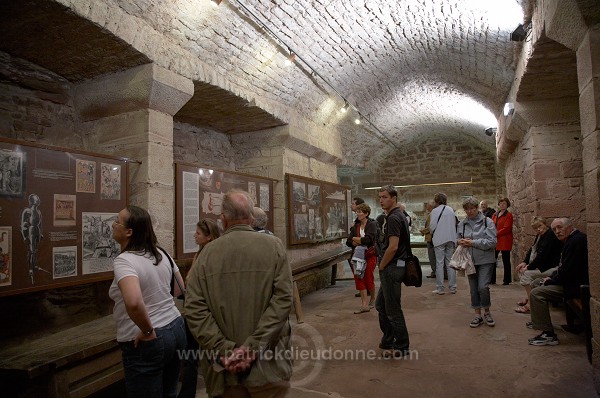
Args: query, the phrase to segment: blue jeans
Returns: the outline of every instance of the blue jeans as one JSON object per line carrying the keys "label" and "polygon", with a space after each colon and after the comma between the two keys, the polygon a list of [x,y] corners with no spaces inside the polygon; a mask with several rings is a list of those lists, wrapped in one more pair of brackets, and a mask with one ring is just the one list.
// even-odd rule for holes
{"label": "blue jeans", "polygon": [[471,306],[473,309],[488,308],[491,306],[491,300],[489,286],[495,266],[495,263],[489,263],[487,264],[475,265],[476,273],[468,276],[471,300]]}
{"label": "blue jeans", "polygon": [[405,267],[398,267],[393,263],[391,263],[380,272],[380,286],[375,305],[379,315],[380,330],[384,333],[381,342],[382,347],[405,351],[409,351],[409,337],[401,305],[401,283],[404,277],[405,271]]}
{"label": "blue jeans", "polygon": [[434,247],[436,263],[436,289],[439,291],[444,291],[444,268],[446,268],[449,281],[449,289],[452,291],[456,291],[457,287],[456,272],[453,268],[449,267],[450,261],[455,250],[455,243],[451,241]]}
{"label": "blue jeans", "polygon": [[128,398],[134,397],[147,398],[176,397],[180,365],[178,350],[186,349],[186,338],[183,318],[179,317],[167,325],[160,328],[154,328],[158,338],[146,342],[140,341],[137,348],[134,347],[133,341],[129,342],[119,343],[122,353],[125,377],[125,384]]}
{"label": "blue jeans", "polygon": [[189,329],[187,321],[184,318],[186,331],[187,345],[186,349],[189,356],[183,358],[182,363],[182,370],[181,387],[177,398],[194,398],[196,395],[198,372],[198,367],[199,359],[191,354],[199,349],[199,345]]}

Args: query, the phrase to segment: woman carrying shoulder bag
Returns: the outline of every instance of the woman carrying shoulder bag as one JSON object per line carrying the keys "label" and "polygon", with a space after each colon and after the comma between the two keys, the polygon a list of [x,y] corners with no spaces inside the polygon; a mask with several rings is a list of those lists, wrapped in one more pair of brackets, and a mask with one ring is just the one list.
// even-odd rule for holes
{"label": "woman carrying shoulder bag", "polygon": [[[369,218],[371,210],[367,204],[363,203],[356,206],[357,221],[351,229],[350,234],[345,244],[353,249],[359,246],[364,246],[367,248],[365,252],[366,269],[363,278],[354,275],[356,289],[359,290],[361,300],[361,308],[353,313],[358,314],[368,312],[373,308],[375,297],[374,271],[377,261],[377,256],[375,244],[378,226],[376,221]],[[370,294],[370,302],[367,298],[367,290]]]}
{"label": "woman carrying shoulder bag", "polygon": [[127,397],[176,397],[180,363],[178,351],[186,348],[186,340],[184,322],[171,294],[171,282],[176,278],[174,285],[174,296],[180,295],[183,282],[179,270],[158,247],[150,216],[146,210],[136,206],[129,206],[119,212],[117,219],[113,222],[113,238],[121,245],[121,253],[114,261],[114,279],[109,291],[110,298],[115,301],[113,316],[117,325],[117,340],[122,351]]}

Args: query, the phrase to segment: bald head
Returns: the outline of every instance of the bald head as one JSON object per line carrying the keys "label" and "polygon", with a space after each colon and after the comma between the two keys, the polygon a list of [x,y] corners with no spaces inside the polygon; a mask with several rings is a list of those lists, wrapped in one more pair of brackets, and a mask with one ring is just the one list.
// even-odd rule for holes
{"label": "bald head", "polygon": [[573,231],[574,227],[570,219],[566,218],[557,218],[552,221],[551,228],[559,240],[564,242]]}
{"label": "bald head", "polygon": [[221,209],[221,213],[227,225],[240,224],[245,224],[250,225],[252,220],[252,212],[254,205],[252,200],[247,192],[239,190],[231,190],[224,195]]}

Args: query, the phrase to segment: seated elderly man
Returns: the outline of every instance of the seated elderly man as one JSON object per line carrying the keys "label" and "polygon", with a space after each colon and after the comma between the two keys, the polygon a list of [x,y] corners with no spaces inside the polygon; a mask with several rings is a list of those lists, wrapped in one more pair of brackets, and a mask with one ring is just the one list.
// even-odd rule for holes
{"label": "seated elderly man", "polygon": [[527,294],[526,298],[518,303],[519,307],[514,310],[519,313],[530,313],[529,303],[528,305],[531,291],[531,283],[536,279],[551,276],[558,266],[562,247],[562,243],[550,229],[547,225],[546,220],[542,217],[536,216],[532,218],[531,225],[537,234],[533,244],[527,253],[523,262],[518,265],[515,270],[520,276],[520,283],[524,288]]}
{"label": "seated elderly man", "polygon": [[543,331],[542,333],[530,339],[528,344],[537,346],[546,345],[556,345],[560,343],[554,331],[550,315],[549,304],[553,302],[580,297],[580,285],[589,283],[588,264],[587,235],[575,229],[569,218],[557,218],[552,222],[551,227],[556,236],[563,244],[560,261],[557,270],[553,272],[551,276],[537,279],[533,282],[532,286],[537,286],[531,292],[530,308],[531,312],[531,322],[526,325],[530,328]]}

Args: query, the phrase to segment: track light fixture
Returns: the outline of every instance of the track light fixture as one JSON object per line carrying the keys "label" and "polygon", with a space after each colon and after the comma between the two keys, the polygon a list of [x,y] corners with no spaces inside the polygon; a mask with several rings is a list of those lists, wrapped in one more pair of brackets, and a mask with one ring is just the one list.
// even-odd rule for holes
{"label": "track light fixture", "polygon": [[218,7],[222,1],[223,0],[211,0],[211,4],[215,7]]}
{"label": "track light fixture", "polygon": [[349,107],[348,101],[344,100],[344,104],[342,108],[341,107],[341,112],[344,113],[346,113]]}
{"label": "track light fixture", "polygon": [[358,125],[361,123],[360,116],[359,116],[355,118],[354,122],[357,126]]}

